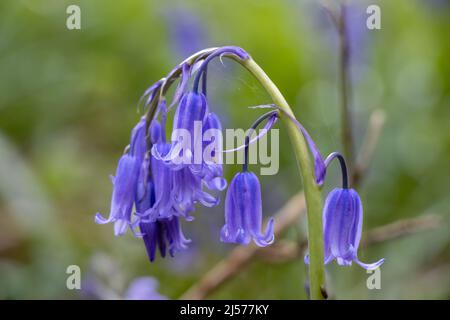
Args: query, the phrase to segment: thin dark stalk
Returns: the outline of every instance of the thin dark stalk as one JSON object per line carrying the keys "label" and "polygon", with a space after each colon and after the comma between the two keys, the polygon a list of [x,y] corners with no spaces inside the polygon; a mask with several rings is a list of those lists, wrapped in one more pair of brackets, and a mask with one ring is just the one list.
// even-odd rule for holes
{"label": "thin dark stalk", "polygon": [[202,81],[202,92],[205,96],[206,98],[207,94],[207,68],[205,68],[203,72]]}
{"label": "thin dark stalk", "polygon": [[341,168],[342,180],[342,188],[347,189],[348,189],[349,185],[348,180],[348,172],[346,162],[344,158],[341,154],[337,152],[334,152],[329,155],[325,161],[325,166],[328,167],[332,160],[336,158],[340,161],[339,162]]}
{"label": "thin dark stalk", "polygon": [[272,111],[265,114],[260,117],[253,123],[245,137],[244,161],[242,171],[245,171],[244,172],[248,170],[249,147],[250,143],[250,138],[252,134],[261,123],[265,120],[271,118],[269,117],[277,116],[278,112],[279,111]]}

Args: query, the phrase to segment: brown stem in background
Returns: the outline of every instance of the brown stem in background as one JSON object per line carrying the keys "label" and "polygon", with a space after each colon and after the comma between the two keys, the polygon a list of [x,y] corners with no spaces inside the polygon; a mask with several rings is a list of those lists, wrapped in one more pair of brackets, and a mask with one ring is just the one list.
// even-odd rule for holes
{"label": "brown stem in background", "polygon": [[337,31],[338,29],[339,31],[339,27],[340,21],[338,11],[339,11],[339,7],[337,3],[333,1],[327,0],[319,0],[319,3],[322,9],[326,10],[325,11],[329,16]]}
{"label": "brown stem in background", "polygon": [[[345,2],[339,5],[332,1],[326,0],[320,0],[320,5],[329,16],[338,34],[339,42],[339,90],[341,94],[341,141],[344,151],[343,153],[347,161],[347,164],[351,172],[354,168],[355,154],[353,131],[353,125],[351,103],[352,92],[350,74],[350,50],[347,31],[346,3]],[[355,183],[352,179],[351,184]]]}
{"label": "brown stem in background", "polygon": [[395,239],[412,234],[414,234],[418,232],[436,229],[440,227],[442,222],[441,216],[434,214],[428,214],[416,218],[402,219],[386,225],[372,229],[367,234],[363,239],[361,243],[361,246],[365,247],[376,244]]}
{"label": "brown stem in background", "polygon": [[366,176],[372,160],[379,139],[383,128],[385,123],[385,112],[380,109],[376,109],[371,115],[369,121],[369,126],[356,162],[351,179],[354,185],[360,185],[362,178]]}
{"label": "brown stem in background", "polygon": [[354,167],[354,143],[353,136],[352,113],[350,103],[352,91],[351,91],[350,68],[350,49],[346,30],[347,26],[346,15],[346,7],[344,3],[341,7],[341,12],[339,18],[339,24],[338,28],[340,47],[340,61],[339,65],[340,69],[340,81],[341,103],[341,119],[342,141],[345,157],[350,171],[352,171]]}

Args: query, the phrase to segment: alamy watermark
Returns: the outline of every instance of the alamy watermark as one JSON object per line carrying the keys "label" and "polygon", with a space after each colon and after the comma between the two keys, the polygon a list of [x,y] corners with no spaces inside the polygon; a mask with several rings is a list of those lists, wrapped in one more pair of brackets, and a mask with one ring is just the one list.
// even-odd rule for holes
{"label": "alamy watermark", "polygon": [[377,5],[369,5],[366,10],[366,12],[368,16],[366,20],[366,27],[370,30],[380,30],[381,28],[381,10],[379,6]]}
{"label": "alamy watermark", "polygon": [[79,266],[77,265],[69,265],[66,269],[66,274],[70,275],[66,278],[66,286],[68,290],[80,290],[81,288],[81,270]]}
{"label": "alamy watermark", "polygon": [[367,274],[372,274],[367,278],[366,282],[366,285],[367,289],[372,290],[381,290],[381,270],[379,266],[378,268],[377,268],[373,270],[367,270]]}
{"label": "alamy watermark", "polygon": [[66,20],[66,26],[68,30],[80,30],[81,28],[81,10],[79,6],[77,5],[69,5],[66,9],[66,14],[67,12],[68,16]]}

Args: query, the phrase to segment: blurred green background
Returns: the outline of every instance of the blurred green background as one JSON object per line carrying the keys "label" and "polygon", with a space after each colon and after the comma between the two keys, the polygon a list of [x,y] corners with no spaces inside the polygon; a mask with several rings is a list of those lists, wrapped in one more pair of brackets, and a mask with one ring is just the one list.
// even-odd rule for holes
{"label": "blurred green background", "polygon": [[[186,235],[193,240],[189,250],[172,258],[148,262],[143,243],[130,234],[115,239],[111,225],[95,225],[94,214],[98,211],[108,214],[111,189],[108,175],[114,173],[118,158],[128,142],[131,129],[139,119],[138,100],[146,88],[164,75],[185,56],[203,47],[233,44],[245,48],[277,84],[324,154],[342,149],[340,138],[340,111],[337,37],[329,18],[316,1],[284,0],[106,1],[5,0],[0,2],[0,299],[49,298],[69,299],[84,297],[81,291],[66,289],[67,265],[80,265],[84,282],[101,282],[119,295],[135,277],[149,275],[159,280],[159,292],[173,299],[178,297],[234,247],[219,242],[219,231],[223,223],[223,206],[210,210],[198,208],[195,222],[183,225]],[[386,122],[368,175],[359,189],[365,206],[364,231],[402,219],[434,214],[441,217],[440,227],[361,249],[360,258],[368,263],[386,257],[382,267],[381,290],[368,290],[366,286],[367,272],[359,266],[339,267],[334,263],[327,267],[329,286],[334,298],[371,299],[450,299],[449,183],[450,179],[450,1],[403,0],[379,1],[369,1],[381,7],[383,29],[370,31],[365,28],[367,2],[355,2],[355,49],[352,59],[354,127],[357,151],[361,146],[371,113],[378,108],[385,112]],[[303,299],[306,268],[300,258],[290,262],[270,263],[257,260],[217,291],[210,298]],[[248,74],[227,60],[223,66],[217,61],[211,65],[209,87],[211,107],[222,116],[225,128],[248,127],[257,115],[245,107],[269,102],[268,97]],[[264,214],[269,217],[302,187],[287,137],[281,132],[281,163],[278,175],[262,177]],[[81,30],[67,30],[66,25],[66,7],[72,3],[81,7]],[[295,239],[305,234],[305,223],[303,219],[287,231],[284,237]],[[324,189],[324,195],[338,183],[338,173],[333,169]],[[230,167],[226,171],[228,182],[237,168]]]}

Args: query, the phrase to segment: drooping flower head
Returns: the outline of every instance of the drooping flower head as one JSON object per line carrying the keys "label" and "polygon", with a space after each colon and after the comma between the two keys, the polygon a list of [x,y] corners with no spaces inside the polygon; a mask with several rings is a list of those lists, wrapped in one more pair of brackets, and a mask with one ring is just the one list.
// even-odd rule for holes
{"label": "drooping flower head", "polygon": [[108,219],[103,218],[99,213],[96,214],[95,221],[100,224],[106,224],[104,223],[114,222],[114,232],[116,236],[124,234],[130,223],[132,210],[135,199],[136,183],[137,183],[139,166],[138,167],[136,158],[128,154],[125,154],[120,158],[115,177],[111,177],[113,185],[113,190],[110,215]]}
{"label": "drooping flower head", "polygon": [[361,237],[363,217],[363,207],[359,195],[354,189],[340,188],[335,188],[327,197],[323,211],[324,238],[325,250],[325,263],[327,264],[335,259],[339,265],[351,265],[353,261],[362,267],[369,270],[378,268],[384,261],[384,258],[374,263],[367,264],[360,261],[358,257],[357,252]]}
{"label": "drooping flower head", "polygon": [[225,189],[227,184],[226,180],[223,178],[222,155],[222,139],[221,132],[222,128],[220,120],[216,114],[210,111],[205,118],[203,128],[205,140],[203,147],[203,154],[205,158],[200,168],[202,177],[208,189],[217,191],[221,191]]}
{"label": "drooping flower head", "polygon": [[264,233],[261,232],[262,224],[262,208],[261,189],[259,181],[256,175],[248,170],[237,174],[231,182],[226,195],[225,206],[225,224],[221,231],[221,241],[248,245],[252,239],[258,246],[264,247],[274,242],[273,226],[273,218],[270,219]]}
{"label": "drooping flower head", "polygon": [[196,121],[202,123],[206,115],[208,109],[206,97],[202,93],[198,93],[191,91],[184,94],[176,111],[174,119],[174,125],[173,127],[174,133],[172,136],[172,141],[177,141],[179,136],[178,131],[187,130],[191,134],[191,138],[194,138],[194,128]]}
{"label": "drooping flower head", "polygon": [[147,147],[147,143],[146,139],[147,135],[147,125],[145,117],[142,117],[138,124],[133,128],[131,136],[130,147],[129,153],[136,158],[138,163],[141,164],[143,160],[148,149]]}
{"label": "drooping flower head", "polygon": [[[325,265],[335,259],[341,265],[351,265],[352,261],[367,269],[376,269],[384,262],[384,258],[372,264],[367,264],[363,263],[358,259],[357,252],[361,236],[363,211],[361,201],[357,192],[353,189],[349,189],[348,175],[347,168],[344,157],[339,152],[332,152],[324,161],[314,142],[306,130],[293,116],[282,109],[275,107],[286,116],[295,124],[302,135],[303,135],[314,158],[314,171],[316,179],[316,183],[320,186],[324,183],[327,168],[334,159],[339,160],[342,173],[342,181],[343,187],[339,189],[334,189],[327,197],[323,211],[323,222],[325,253]],[[309,255],[305,256],[305,263],[309,264]],[[274,107],[264,105],[258,107]]]}
{"label": "drooping flower head", "polygon": [[184,94],[178,106],[175,114],[171,138],[172,142],[171,149],[165,157],[161,157],[158,153],[154,153],[155,157],[161,159],[168,165],[175,169],[201,164],[202,162],[202,128],[208,108],[206,98],[202,93],[196,93],[191,91]]}
{"label": "drooping flower head", "polygon": [[[351,265],[353,261],[368,270],[376,269],[384,262],[384,258],[372,264],[367,264],[360,261],[357,253],[361,237],[363,217],[363,208],[362,203],[358,194],[354,189],[349,188],[348,183],[348,175],[345,160],[341,154],[334,152],[324,161],[327,167],[333,159],[338,159],[341,167],[342,175],[342,188],[336,188],[327,196],[323,210],[324,255],[326,264],[330,263],[332,260],[336,260],[338,264],[347,266]],[[309,259],[307,255],[304,262],[309,263]]]}
{"label": "drooping flower head", "polygon": [[132,132],[130,144],[128,150],[120,159],[117,168],[115,177],[110,177],[113,184],[113,190],[110,215],[108,219],[103,218],[98,212],[94,220],[100,224],[114,222],[115,236],[125,234],[127,228],[131,223],[131,217],[132,211],[136,198],[137,186],[141,170],[141,166],[146,152],[146,124],[143,117],[134,128]]}
{"label": "drooping flower head", "polygon": [[248,171],[248,155],[250,140],[250,134],[262,122],[267,119],[269,124],[272,126],[278,116],[278,111],[273,111],[265,114],[255,121],[245,139],[245,145],[243,171],[238,173],[231,182],[226,194],[225,207],[225,224],[221,231],[221,241],[248,245],[252,239],[259,247],[264,247],[273,243],[274,237],[273,218],[269,219],[265,232],[261,233],[262,225],[262,204],[261,189],[259,181],[256,175],[252,172]]}

